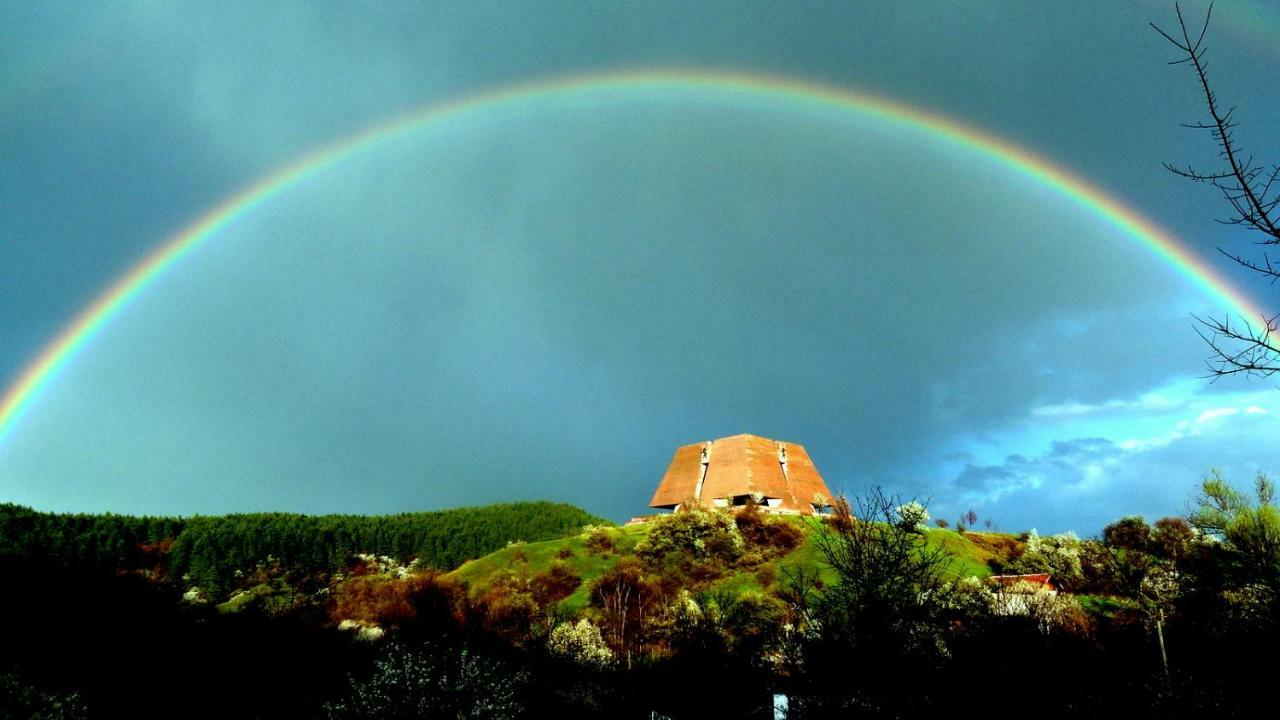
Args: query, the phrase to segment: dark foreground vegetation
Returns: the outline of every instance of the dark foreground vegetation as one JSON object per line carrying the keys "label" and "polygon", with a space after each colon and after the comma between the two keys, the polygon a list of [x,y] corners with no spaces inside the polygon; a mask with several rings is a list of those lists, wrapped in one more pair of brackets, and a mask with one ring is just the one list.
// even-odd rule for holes
{"label": "dark foreground vegetation", "polygon": [[[1213,476],[1202,487],[1187,518],[1123,518],[1090,539],[968,533],[964,542],[992,547],[991,570],[1010,573],[1051,572],[1065,593],[1018,594],[954,571],[953,531],[924,530],[924,512],[876,491],[842,504],[826,522],[769,517],[750,506],[736,514],[692,512],[664,517],[641,528],[573,527],[564,541],[506,547],[509,568],[475,586],[409,554],[376,554],[356,543],[336,562],[330,535],[309,531],[240,539],[237,548],[258,547],[222,578],[225,588],[200,587],[177,553],[193,521],[54,516],[3,506],[0,611],[8,621],[0,651],[0,717],[169,717],[470,718],[559,717],[774,717],[775,694],[787,695],[787,717],[969,717],[977,713],[1031,713],[1038,716],[1244,717],[1270,704],[1268,648],[1280,637],[1280,521],[1265,477],[1246,495]],[[563,505],[506,506],[497,516],[544,511],[572,515]],[[251,536],[264,528],[230,518],[200,520]],[[268,547],[293,537],[297,548]],[[818,563],[802,563],[809,547]]]}

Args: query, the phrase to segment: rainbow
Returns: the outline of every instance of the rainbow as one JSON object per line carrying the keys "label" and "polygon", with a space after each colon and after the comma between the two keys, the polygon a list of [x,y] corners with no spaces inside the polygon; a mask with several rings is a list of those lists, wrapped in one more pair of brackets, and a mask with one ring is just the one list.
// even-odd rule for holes
{"label": "rainbow", "polygon": [[583,75],[502,88],[451,102],[429,105],[321,148],[258,181],[221,203],[163,244],[121,278],[59,334],[21,374],[0,400],[0,444],[55,377],[134,297],[192,251],[249,212],[348,157],[434,123],[465,120],[481,114],[537,101],[607,93],[658,91],[703,91],[784,102],[800,108],[852,112],[916,129],[958,147],[980,153],[1024,177],[1043,184],[1127,234],[1177,270],[1186,279],[1245,320],[1256,324],[1264,314],[1155,224],[1072,173],[1016,145],[943,116],[866,93],[782,77],[747,74],[692,71],[639,71]]}

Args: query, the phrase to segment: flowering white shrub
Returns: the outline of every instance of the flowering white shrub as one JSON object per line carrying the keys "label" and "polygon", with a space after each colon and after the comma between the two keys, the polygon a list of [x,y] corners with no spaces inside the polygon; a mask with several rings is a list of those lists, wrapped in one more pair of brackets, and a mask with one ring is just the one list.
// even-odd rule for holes
{"label": "flowering white shrub", "polygon": [[550,633],[547,644],[548,651],[553,655],[583,666],[602,669],[607,667],[613,662],[614,654],[604,641],[600,629],[584,618],[575,623],[560,623]]}
{"label": "flowering white shrub", "polygon": [[408,577],[412,572],[412,567],[416,565],[416,561],[407,565],[402,564],[394,558],[389,556],[370,553],[355,553],[354,557],[358,564],[363,565],[367,573],[378,574],[388,574],[401,579]]}
{"label": "flowering white shrub", "polygon": [[1016,573],[1028,573],[1047,572],[1052,574],[1059,585],[1068,587],[1082,576],[1081,549],[1081,540],[1073,533],[1069,532],[1056,535],[1040,536],[1034,528],[1024,536],[1024,552],[1011,565],[1008,571]]}
{"label": "flowering white shrub", "polygon": [[672,606],[672,613],[673,619],[677,624],[694,625],[703,619],[703,610],[687,589],[681,588],[678,592]]}
{"label": "flowering white shrub", "polygon": [[1047,633],[1055,629],[1066,627],[1077,621],[1081,613],[1078,602],[1070,595],[1044,591],[1043,590],[1019,596],[1021,612],[1015,614],[1024,614],[1033,619],[1042,633]]}
{"label": "flowering white shrub", "polygon": [[513,719],[524,715],[520,695],[530,683],[530,676],[500,660],[479,654],[465,647],[460,649],[433,643],[410,646],[391,643],[383,648],[369,677],[350,678],[347,693],[325,705],[325,713],[330,720],[370,720],[386,718],[427,717]]}
{"label": "flowering white shrub", "polygon": [[909,531],[923,533],[930,516],[925,507],[920,503],[914,500],[898,506],[895,510],[899,526]]}

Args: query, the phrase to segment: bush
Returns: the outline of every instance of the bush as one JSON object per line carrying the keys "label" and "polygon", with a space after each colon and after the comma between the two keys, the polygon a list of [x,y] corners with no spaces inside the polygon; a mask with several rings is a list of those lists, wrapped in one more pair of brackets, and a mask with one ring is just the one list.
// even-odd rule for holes
{"label": "bush", "polygon": [[[429,572],[412,575],[403,579],[372,575],[357,576],[347,579],[334,588],[330,619],[335,623],[346,619],[369,625],[400,626],[417,618],[421,608],[444,603],[446,613],[458,594],[457,589],[439,573]],[[432,595],[439,595],[441,600],[428,599]]]}
{"label": "bush", "polygon": [[616,547],[613,531],[607,527],[592,525],[586,525],[583,529],[585,548],[590,555],[603,555],[615,551]]}
{"label": "bush", "polygon": [[823,683],[854,675],[869,691],[910,662],[930,662],[946,653],[941,639],[946,622],[944,612],[952,585],[944,580],[951,561],[941,546],[930,546],[925,536],[903,527],[895,510],[903,505],[877,487],[856,500],[856,513],[847,501],[836,502],[837,521],[819,529],[813,540],[835,575],[835,583],[823,589],[814,610],[821,637],[813,649],[819,652],[806,664]]}
{"label": "bush", "polygon": [[674,592],[669,579],[646,572],[645,566],[634,558],[624,558],[591,584],[590,605],[595,610],[605,640],[614,652],[630,667],[633,657],[642,656],[652,639],[651,634],[662,610]]}
{"label": "bush", "polygon": [[698,560],[717,560],[727,563],[735,562],[744,553],[745,543],[733,518],[727,512],[712,512],[696,506],[687,510],[662,516],[652,522],[650,532],[636,547],[636,554],[651,563],[660,564],[669,554],[685,555]]}
{"label": "bush", "polygon": [[412,647],[390,644],[376,662],[371,676],[366,679],[352,679],[346,697],[325,706],[328,717],[334,720],[351,720],[369,718],[516,718],[524,711],[519,697],[529,683],[529,675],[498,660],[479,655],[467,647],[456,648],[433,644]]}
{"label": "bush", "polygon": [[605,642],[599,628],[584,618],[575,623],[560,623],[552,631],[548,639],[547,648],[551,655],[578,665],[598,669],[605,669],[613,663],[614,653]]}
{"label": "bush", "polygon": [[734,518],[736,526],[747,548],[758,553],[759,559],[763,560],[778,556],[784,555],[797,547],[803,542],[804,534],[796,524],[780,517],[773,517],[760,512],[755,504],[747,504]]}
{"label": "bush", "polygon": [[1039,536],[1035,529],[1023,535],[1024,547],[1023,553],[1012,560],[1005,571],[1012,574],[1051,573],[1056,584],[1064,589],[1073,590],[1080,585],[1083,578],[1083,571],[1081,555],[1082,543],[1076,535],[1070,532],[1057,535]]}
{"label": "bush", "polygon": [[534,577],[530,583],[532,593],[539,604],[545,606],[559,601],[571,595],[581,584],[581,578],[570,565],[562,560],[553,560],[547,571]]}
{"label": "bush", "polygon": [[911,532],[921,533],[925,531],[929,515],[923,504],[913,500],[898,506],[895,510],[898,526]]}

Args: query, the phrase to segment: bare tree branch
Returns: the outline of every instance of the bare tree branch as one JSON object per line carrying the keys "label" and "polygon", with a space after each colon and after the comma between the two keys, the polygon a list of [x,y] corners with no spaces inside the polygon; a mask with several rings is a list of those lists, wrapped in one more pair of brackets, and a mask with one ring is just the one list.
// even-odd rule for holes
{"label": "bare tree branch", "polygon": [[[1174,175],[1216,187],[1233,210],[1231,216],[1219,219],[1223,224],[1243,226],[1263,234],[1255,244],[1265,246],[1280,245],[1279,187],[1280,165],[1267,168],[1255,164],[1253,156],[1245,153],[1235,139],[1235,107],[1222,110],[1208,77],[1204,43],[1213,9],[1211,4],[1201,27],[1193,36],[1179,5],[1174,3],[1179,29],[1170,33],[1151,22],[1151,27],[1181,52],[1182,56],[1169,64],[1191,66],[1200,87],[1209,119],[1183,125],[1191,129],[1209,131],[1225,167],[1209,172],[1200,171],[1189,165],[1163,164]],[[1207,364],[1212,378],[1238,374],[1268,377],[1280,371],[1280,343],[1276,339],[1278,314],[1254,324],[1243,318],[1206,319],[1197,317],[1197,332],[1211,350]],[[1222,253],[1239,265],[1274,282],[1280,278],[1280,264],[1265,250],[1259,260],[1219,249]]]}

